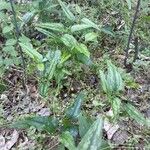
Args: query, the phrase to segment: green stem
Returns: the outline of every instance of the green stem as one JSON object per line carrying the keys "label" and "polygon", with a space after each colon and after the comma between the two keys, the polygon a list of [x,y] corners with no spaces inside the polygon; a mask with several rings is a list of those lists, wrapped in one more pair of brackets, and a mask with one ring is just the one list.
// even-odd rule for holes
{"label": "green stem", "polygon": [[12,11],[14,21],[15,31],[17,32],[15,32],[17,40],[17,44],[19,49],[20,55],[22,60],[23,74],[22,84],[24,89],[26,89],[26,85],[25,87],[26,81],[26,69],[25,60],[23,54],[23,52],[19,44],[19,39],[20,31],[18,27],[16,16],[16,14],[13,4],[13,0],[10,0],[10,3]]}

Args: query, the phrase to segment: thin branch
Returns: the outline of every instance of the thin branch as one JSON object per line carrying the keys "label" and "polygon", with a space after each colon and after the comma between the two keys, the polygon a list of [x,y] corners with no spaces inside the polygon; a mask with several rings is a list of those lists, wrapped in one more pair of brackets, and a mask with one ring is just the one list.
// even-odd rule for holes
{"label": "thin branch", "polygon": [[130,42],[131,42],[133,32],[135,25],[139,10],[140,6],[141,0],[138,0],[137,4],[136,9],[132,23],[132,26],[131,27],[129,36],[127,46],[125,50],[125,57],[124,62],[124,66],[127,67],[127,61],[129,53]]}
{"label": "thin branch", "polygon": [[14,24],[16,32],[17,43],[19,50],[22,61],[23,72],[23,76],[22,83],[24,89],[26,89],[25,82],[26,84],[26,69],[25,60],[23,54],[23,52],[19,44],[19,39],[20,31],[18,27],[16,16],[16,14],[13,4],[13,0],[10,0],[10,3],[11,7],[14,20]]}

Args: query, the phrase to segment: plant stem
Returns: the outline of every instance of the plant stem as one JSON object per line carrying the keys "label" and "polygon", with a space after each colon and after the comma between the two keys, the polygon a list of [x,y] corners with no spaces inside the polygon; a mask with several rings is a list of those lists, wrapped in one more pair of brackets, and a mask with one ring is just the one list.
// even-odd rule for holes
{"label": "plant stem", "polygon": [[16,32],[15,32],[17,40],[17,45],[19,49],[20,55],[22,60],[23,74],[22,85],[24,89],[26,89],[26,85],[25,87],[26,81],[26,69],[25,60],[23,54],[23,52],[19,44],[19,39],[20,31],[18,27],[16,16],[16,14],[13,4],[13,0],[10,0],[10,3],[11,7],[14,20],[14,24]]}
{"label": "plant stem", "polygon": [[125,52],[124,66],[127,67],[127,61],[129,53],[130,42],[131,42],[133,32],[136,21],[140,6],[141,0],[138,0],[137,4],[136,9],[132,23],[132,26],[131,27],[129,36],[127,46]]}

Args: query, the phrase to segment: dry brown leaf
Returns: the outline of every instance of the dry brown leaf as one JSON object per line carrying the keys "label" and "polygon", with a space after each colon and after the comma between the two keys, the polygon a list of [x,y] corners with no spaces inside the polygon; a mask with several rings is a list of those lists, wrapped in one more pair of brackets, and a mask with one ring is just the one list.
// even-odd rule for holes
{"label": "dry brown leaf", "polygon": [[107,135],[107,137],[109,140],[112,139],[113,136],[119,128],[119,125],[117,124],[112,124],[107,120],[105,118],[104,123],[104,130],[106,131]]}
{"label": "dry brown leaf", "polygon": [[50,116],[51,112],[50,112],[49,108],[43,108],[36,114],[43,116]]}
{"label": "dry brown leaf", "polygon": [[120,145],[124,144],[127,140],[129,136],[127,132],[128,131],[124,131],[120,130],[116,132],[113,136],[112,140],[113,140],[115,144]]}
{"label": "dry brown leaf", "polygon": [[0,136],[0,150],[3,150],[5,146],[5,139],[1,134]]}
{"label": "dry brown leaf", "polygon": [[11,139],[7,142],[6,141],[5,148],[4,150],[10,150],[14,145],[17,141],[19,137],[19,135],[17,131],[15,129],[12,134],[12,135]]}

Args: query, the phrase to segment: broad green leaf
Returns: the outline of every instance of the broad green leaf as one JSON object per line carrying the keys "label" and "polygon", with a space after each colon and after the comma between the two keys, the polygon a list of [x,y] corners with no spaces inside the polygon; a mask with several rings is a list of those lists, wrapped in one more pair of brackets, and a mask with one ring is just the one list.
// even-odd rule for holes
{"label": "broad green leaf", "polygon": [[150,22],[150,16],[147,15],[146,17],[146,15],[141,18],[141,20],[145,22]]}
{"label": "broad green leaf", "polygon": [[102,30],[101,31],[106,34],[110,35],[114,37],[114,33],[112,32],[113,31],[108,28],[104,27],[100,29]]}
{"label": "broad green leaf", "polygon": [[121,102],[119,98],[116,97],[112,99],[112,106],[113,114],[114,118],[118,118],[116,117],[118,116],[120,112]]}
{"label": "broad green leaf", "polygon": [[112,150],[112,149],[108,143],[108,142],[102,139],[102,143],[100,148],[98,149],[101,150]]}
{"label": "broad green leaf", "polygon": [[73,14],[64,3],[65,2],[63,2],[60,0],[58,0],[59,3],[64,13],[69,20],[74,21],[75,20],[75,16]]}
{"label": "broad green leaf", "polygon": [[120,74],[118,68],[109,61],[107,61],[108,72],[107,77],[107,81],[110,92],[118,92],[122,90],[123,90],[124,86],[121,75]]}
{"label": "broad green leaf", "polygon": [[87,18],[83,18],[81,21],[85,24],[90,26],[98,30],[100,30],[99,26]]}
{"label": "broad green leaf", "polygon": [[77,56],[77,60],[80,62],[89,66],[91,66],[93,62],[92,61],[90,58],[91,57],[88,57],[81,53],[77,53],[76,56]]}
{"label": "broad green leaf", "polygon": [[20,42],[23,43],[30,43],[31,39],[27,37],[23,34],[22,35],[19,39]]}
{"label": "broad green leaf", "polygon": [[49,87],[49,82],[47,82],[47,80],[50,81],[54,76],[54,72],[55,74],[56,67],[60,60],[61,56],[61,51],[59,50],[54,51],[56,52],[50,51],[49,51],[44,61],[45,61],[45,64],[43,74],[39,88],[40,90],[40,94],[44,97],[48,96],[47,95],[47,94]]}
{"label": "broad green leaf", "polygon": [[71,56],[71,54],[70,54],[66,51],[64,51],[61,57],[60,65],[61,64],[62,64],[68,60]]}
{"label": "broad green leaf", "polygon": [[8,16],[8,15],[3,12],[0,11],[0,23],[4,21],[5,22],[7,22]]}
{"label": "broad green leaf", "polygon": [[78,118],[79,126],[79,131],[80,137],[82,137],[86,134],[90,127],[92,123],[90,119],[89,121],[89,118],[85,117],[84,115],[80,114]]}
{"label": "broad green leaf", "polygon": [[20,42],[19,44],[24,52],[29,55],[33,60],[34,58],[34,61],[42,62],[43,58],[43,57],[38,51],[34,49],[31,43],[22,43]]}
{"label": "broad green leaf", "polygon": [[25,25],[26,24],[33,18],[35,12],[28,12],[24,14],[22,18],[22,19]]}
{"label": "broad green leaf", "polygon": [[3,51],[4,51],[8,54],[14,57],[17,57],[17,53],[18,55],[17,51],[16,51],[14,46],[9,45],[4,47],[3,46]]}
{"label": "broad green leaf", "polygon": [[49,133],[54,133],[57,128],[58,124],[58,120],[56,118],[41,116],[37,116],[33,117],[28,117],[22,120],[18,121],[10,126],[14,128],[19,128],[23,129],[28,128],[32,126],[36,128],[38,130],[43,131],[47,131]]}
{"label": "broad green leaf", "polygon": [[105,75],[103,71],[99,70],[99,72],[101,80],[102,88],[105,93],[109,92],[108,89],[108,85]]}
{"label": "broad green leaf", "polygon": [[5,26],[2,30],[3,34],[5,34],[13,30],[13,25],[12,24],[8,26]]}
{"label": "broad green leaf", "polygon": [[102,119],[98,118],[91,126],[90,128],[84,136],[79,144],[77,148],[79,149],[77,150],[99,150],[101,146],[102,142],[102,133],[103,123]]}
{"label": "broad green leaf", "polygon": [[41,24],[37,24],[36,27],[47,29],[54,31],[61,32],[65,31],[64,30],[64,25],[60,23],[39,23]]}
{"label": "broad green leaf", "polygon": [[49,86],[50,86],[48,81],[47,83],[45,82],[40,81],[42,82],[39,84],[39,92],[41,96],[46,97],[48,93]]}
{"label": "broad green leaf", "polygon": [[51,55],[49,59],[48,57],[48,62],[46,68],[46,75],[47,79],[50,79],[48,80],[52,79],[52,78],[54,74],[55,68],[56,70],[56,65],[57,65],[59,60],[60,60],[61,55],[61,51],[59,50],[54,51],[56,52],[51,52],[50,55]]}
{"label": "broad green leaf", "polygon": [[82,44],[78,44],[75,46],[75,50],[76,50],[81,53],[88,57],[89,58],[90,57],[90,53],[87,48],[86,45],[85,45],[81,43]]}
{"label": "broad green leaf", "polygon": [[3,60],[3,64],[4,63],[6,67],[8,67],[14,64],[15,64],[12,58],[6,58]]}
{"label": "broad green leaf", "polygon": [[15,45],[17,41],[16,39],[8,39],[5,44],[5,45],[9,46],[7,45],[11,46]]}
{"label": "broad green leaf", "polygon": [[115,92],[117,90],[117,86],[116,73],[115,74],[116,69],[115,66],[112,65],[111,62],[107,61],[107,66],[108,70],[107,77],[107,84],[110,91],[111,92]]}
{"label": "broad green leaf", "polygon": [[66,117],[73,119],[77,119],[78,118],[81,111],[81,108],[82,102],[84,98],[84,94],[82,92],[80,93],[79,94],[76,98],[74,104],[68,109],[66,113]]}
{"label": "broad green leaf", "polygon": [[43,63],[39,63],[38,65],[37,63],[37,67],[39,71],[44,71],[44,64]]}
{"label": "broad green leaf", "polygon": [[83,24],[76,24],[75,26],[74,24],[71,28],[71,32],[74,32],[84,30],[88,28],[91,28],[91,25]]}
{"label": "broad green leaf", "polygon": [[77,150],[75,146],[74,138],[73,137],[70,133],[70,132],[67,131],[63,133],[62,134],[60,138],[60,141],[64,146],[70,150]]}
{"label": "broad green leaf", "polygon": [[131,10],[132,5],[131,0],[126,0],[126,1],[128,5],[129,10]]}
{"label": "broad green leaf", "polygon": [[62,131],[66,131],[70,132],[71,135],[75,138],[79,137],[78,136],[78,125],[73,122],[78,120],[72,120],[72,118],[70,118],[64,117],[62,121]]}
{"label": "broad green leaf", "polygon": [[150,120],[145,118],[139,111],[140,110],[138,110],[132,105],[128,103],[126,104],[124,104],[124,108],[125,110],[132,119],[133,119],[138,123],[142,125],[145,125],[149,127],[150,125]]}
{"label": "broad green leaf", "polygon": [[38,31],[44,34],[49,37],[54,38],[55,38],[56,35],[52,33],[51,32],[44,29],[43,28],[35,27]]}
{"label": "broad green leaf", "polygon": [[107,66],[108,70],[106,75],[103,73],[105,72],[99,71],[102,84],[103,91],[107,94],[111,95],[112,94],[118,94],[119,91],[123,90],[124,86],[124,84],[122,78],[118,69],[118,68],[109,61],[107,61]]}
{"label": "broad green leaf", "polygon": [[4,1],[0,1],[0,11],[6,9],[7,10],[11,10],[10,3]]}
{"label": "broad green leaf", "polygon": [[63,35],[61,39],[64,44],[68,47],[73,48],[78,44],[76,39],[71,35],[70,34],[67,34]]}
{"label": "broad green leaf", "polygon": [[82,12],[81,7],[77,4],[76,3],[75,8],[77,13],[81,14]]}
{"label": "broad green leaf", "polygon": [[95,41],[96,40],[98,35],[96,34],[98,33],[92,32],[88,33],[85,35],[85,40],[86,42],[91,41]]}

